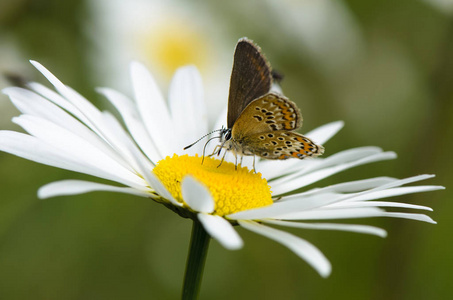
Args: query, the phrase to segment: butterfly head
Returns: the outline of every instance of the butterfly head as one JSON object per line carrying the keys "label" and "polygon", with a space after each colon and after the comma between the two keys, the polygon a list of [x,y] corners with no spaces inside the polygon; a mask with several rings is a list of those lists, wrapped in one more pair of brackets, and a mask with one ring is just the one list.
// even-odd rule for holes
{"label": "butterfly head", "polygon": [[222,128],[220,131],[220,139],[221,143],[223,143],[227,141],[231,140],[232,136],[232,132],[231,128]]}
{"label": "butterfly head", "polygon": [[214,152],[215,154],[216,152],[218,156],[219,155],[222,149],[231,150],[232,142],[232,130],[233,129],[229,128],[222,127],[220,130],[220,134],[219,138],[220,142],[216,148]]}

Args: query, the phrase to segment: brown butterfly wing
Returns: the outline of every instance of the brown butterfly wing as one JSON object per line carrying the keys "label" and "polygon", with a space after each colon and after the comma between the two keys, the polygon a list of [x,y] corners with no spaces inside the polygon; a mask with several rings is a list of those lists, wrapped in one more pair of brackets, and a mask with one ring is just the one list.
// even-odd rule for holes
{"label": "brown butterfly wing", "polygon": [[234,139],[240,139],[245,136],[257,133],[268,132],[280,130],[284,130],[291,131],[300,128],[302,125],[302,116],[296,104],[285,97],[281,95],[273,93],[269,93],[252,101],[243,111],[235,123],[232,129],[232,134]]}
{"label": "brown butterfly wing", "polygon": [[262,53],[259,47],[250,40],[243,38],[238,41],[235,51],[233,66],[230,82],[230,86],[228,104],[228,108],[227,127],[231,128],[241,113],[250,102],[259,97],[269,92],[272,84],[271,68],[268,62]]}
{"label": "brown butterfly wing", "polygon": [[254,134],[243,138],[240,142],[241,146],[245,153],[249,153],[255,155],[268,159],[275,159],[284,160],[290,158],[296,158],[303,159],[307,157],[315,157],[324,153],[324,149],[322,146],[315,144],[312,140],[298,133],[284,130]]}

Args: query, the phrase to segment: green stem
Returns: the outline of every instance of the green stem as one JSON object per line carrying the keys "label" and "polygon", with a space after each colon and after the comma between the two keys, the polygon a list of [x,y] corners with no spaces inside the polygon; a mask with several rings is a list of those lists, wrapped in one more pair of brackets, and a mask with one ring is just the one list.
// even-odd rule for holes
{"label": "green stem", "polygon": [[209,245],[210,237],[205,230],[202,225],[198,220],[194,220],[190,245],[189,255],[187,261],[184,282],[182,297],[183,300],[193,300],[197,299],[199,292],[203,275],[203,271]]}

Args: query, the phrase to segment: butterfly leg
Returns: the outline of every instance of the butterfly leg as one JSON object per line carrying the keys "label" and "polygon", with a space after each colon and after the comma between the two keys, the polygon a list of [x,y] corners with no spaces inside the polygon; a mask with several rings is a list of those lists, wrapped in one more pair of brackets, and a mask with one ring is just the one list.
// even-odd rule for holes
{"label": "butterfly leg", "polygon": [[[216,147],[215,147],[213,152],[212,153],[207,156],[210,157],[211,157],[216,154],[217,150],[217,148],[220,146],[216,145]],[[203,154],[202,163],[200,164],[203,164],[205,156],[203,152]]]}
{"label": "butterfly leg", "polygon": [[220,148],[220,145],[216,145],[213,151],[210,155],[207,156],[210,157],[216,154],[220,154],[218,153],[218,149]]}
{"label": "butterfly leg", "polygon": [[253,169],[256,175],[257,171],[256,173],[255,162],[255,155],[253,155]]}
{"label": "butterfly leg", "polygon": [[[205,152],[207,143],[206,143],[203,149],[202,161],[201,164],[203,165],[205,157]],[[213,155],[208,155],[209,157]]]}
{"label": "butterfly leg", "polygon": [[[201,162],[202,166],[204,161],[206,150],[206,148],[208,144],[212,139],[216,138],[215,136],[214,138],[210,138],[205,144],[203,148],[203,152],[202,163]],[[216,150],[218,145],[216,145],[216,148],[215,148],[213,153],[211,155],[207,155],[210,157],[214,154]]]}
{"label": "butterfly leg", "polygon": [[[216,167],[219,168],[223,162],[226,155],[227,151],[225,151],[224,156],[223,154],[220,164]],[[220,153],[221,148],[219,151]]]}

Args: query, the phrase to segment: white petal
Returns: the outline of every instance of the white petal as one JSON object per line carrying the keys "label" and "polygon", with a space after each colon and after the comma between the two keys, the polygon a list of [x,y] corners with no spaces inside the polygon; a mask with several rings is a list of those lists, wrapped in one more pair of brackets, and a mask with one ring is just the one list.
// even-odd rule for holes
{"label": "white petal", "polygon": [[[374,212],[369,210],[370,215],[366,210],[372,209],[372,207],[368,208],[351,208],[347,209],[343,208],[339,209],[325,209],[323,210],[321,209],[309,211],[296,211],[292,213],[288,213],[283,215],[273,216],[274,218],[295,219],[329,219],[333,218],[356,217],[363,217],[382,216],[382,211],[378,210]],[[371,190],[366,191],[354,194],[345,195],[346,197],[342,200],[347,199],[353,199],[372,192],[376,192],[414,182],[434,177],[431,175],[419,175],[408,178],[400,180],[393,181],[382,185]],[[359,216],[354,216],[355,212],[359,212]],[[335,207],[332,203],[329,207]],[[376,193],[375,195],[380,195]],[[348,213],[352,213],[351,215]]]}
{"label": "white petal", "polygon": [[32,136],[12,131],[0,131],[0,151],[4,151],[20,157],[40,163],[60,168],[82,173],[114,181],[131,186],[140,190],[144,189],[144,182],[138,176],[131,181],[107,170],[99,168],[97,165],[88,164],[86,161],[78,159],[72,155],[55,148]]}
{"label": "white petal", "polygon": [[39,117],[47,120],[70,131],[80,137],[99,148],[104,152],[109,154],[109,156],[114,157],[119,162],[123,164],[123,166],[128,167],[113,149],[102,139],[78,120],[59,107],[31,91],[19,88],[8,88],[3,90],[11,99],[14,104],[22,113]]}
{"label": "white petal", "polygon": [[[399,193],[408,192],[413,192],[415,189],[407,189],[403,191],[395,189],[394,193],[387,191],[399,186],[415,182],[434,177],[434,175],[429,175],[425,174],[402,179],[389,182],[382,185],[369,190],[353,194],[349,194],[349,195],[346,199],[352,200],[359,199],[362,197],[369,200],[373,199],[377,199],[394,195],[398,195]],[[366,196],[372,194],[373,198],[368,197]]]}
{"label": "white petal", "polygon": [[[213,130],[217,131],[204,138],[205,142],[201,142],[202,147],[201,151],[199,150],[198,154],[203,154],[203,149],[205,149],[205,154],[209,154],[213,153],[214,148],[219,144],[219,139],[215,138],[220,136],[220,132],[219,134],[220,129],[225,128],[226,128],[227,110],[227,106],[224,107],[224,108],[216,119],[213,129]],[[228,154],[227,153],[225,161],[231,161]],[[234,158],[233,161],[234,163]]]}
{"label": "white petal", "polygon": [[332,185],[322,189],[325,191],[329,191],[343,193],[357,192],[375,188],[389,183],[396,182],[398,179],[390,177],[375,177],[375,178],[346,182]]}
{"label": "white petal", "polygon": [[[342,199],[340,197],[341,202],[328,205],[333,207],[343,206],[343,203],[351,203],[373,200],[412,193],[445,189],[441,186],[420,186],[396,188],[391,188],[398,186],[432,177],[428,175],[428,177],[424,176],[418,176],[400,180],[385,177],[368,180],[345,183],[308,191],[304,193],[295,194],[283,197],[277,203],[289,201],[303,201],[307,196],[315,200],[316,195],[330,194],[334,197],[338,197],[340,195],[345,195]],[[353,190],[362,190],[365,188],[373,188],[357,193],[338,194],[337,192],[349,192]]]}
{"label": "white petal", "polygon": [[380,191],[367,193],[349,200],[347,200],[351,202],[356,201],[365,201],[384,198],[398,196],[408,194],[423,192],[439,190],[446,189],[442,186],[414,186],[412,187],[404,187],[388,189]]}
{"label": "white petal", "polygon": [[239,235],[234,229],[232,225],[225,219],[219,216],[199,213],[198,218],[209,235],[220,243],[224,248],[231,250],[235,250],[239,249],[243,247],[243,241]]}
{"label": "white petal", "polygon": [[247,210],[241,211],[227,216],[228,218],[235,219],[245,219],[249,220],[258,219],[269,218],[273,218],[274,216],[285,215],[289,213],[309,210],[315,208],[324,206],[337,201],[346,196],[339,194],[333,194],[325,193],[327,194],[316,195],[312,197],[303,197],[298,201],[294,201],[276,202],[269,206]]}
{"label": "white petal", "polygon": [[297,199],[301,196],[307,196],[315,194],[329,193],[346,193],[362,191],[374,188],[382,185],[388,183],[397,181],[398,179],[387,177],[378,177],[374,178],[341,183],[321,188],[315,188],[305,192],[301,193],[295,194],[281,198],[279,201],[289,201]]}
{"label": "white petal", "polygon": [[331,265],[325,256],[313,245],[305,240],[286,232],[262,225],[252,221],[243,221],[239,220],[238,222],[240,226],[251,231],[271,239],[287,247],[297,255],[306,261],[310,265],[323,277],[328,277],[331,272]]}
{"label": "white petal", "polygon": [[[24,114],[27,114],[44,117],[56,123],[64,123],[63,116],[62,117],[64,111],[56,105],[33,92],[29,90],[17,87],[10,87],[2,90],[3,93],[9,96],[16,108]],[[65,114],[69,116],[66,112]],[[79,124],[81,123],[77,121]]]}
{"label": "white petal", "polygon": [[321,209],[313,211],[309,211],[301,212],[280,216],[276,216],[275,219],[294,220],[309,220],[332,219],[359,218],[380,217],[388,217],[409,219],[421,221],[436,224],[436,222],[429,217],[423,214],[406,213],[388,212],[382,210],[377,208],[371,207],[367,208],[352,208],[330,209]]}
{"label": "white petal", "polygon": [[[183,153],[183,147],[193,143],[195,140],[208,133],[207,118],[206,109],[203,100],[203,91],[201,77],[197,69],[192,66],[186,66],[178,69],[175,74],[171,83],[169,91],[169,105],[171,110],[172,120],[178,136],[178,153]],[[198,153],[203,149],[203,143],[194,145],[188,152],[193,154]]]}
{"label": "white petal", "polygon": [[131,74],[133,87],[137,103],[138,111],[145,126],[148,132],[159,151],[161,156],[164,157],[173,153],[175,149],[175,139],[173,126],[166,102],[152,76],[144,66],[134,61],[131,65]]}
{"label": "white petal", "polygon": [[226,128],[227,120],[228,105],[225,105],[225,106],[221,112],[215,124],[214,129]]}
{"label": "white petal", "polygon": [[352,202],[341,202],[332,204],[327,206],[326,208],[347,208],[370,207],[393,207],[413,209],[418,209],[423,210],[432,211],[432,208],[425,206],[410,204],[397,202],[377,201],[354,201]]}
{"label": "white petal", "polygon": [[305,134],[308,137],[317,143],[321,145],[325,143],[339,131],[344,127],[344,122],[342,121],[335,121],[337,122],[332,122],[319,127]]}
{"label": "white petal", "polygon": [[272,181],[273,179],[277,178],[300,171],[302,169],[308,168],[310,165],[314,165],[319,163],[317,158],[309,158],[311,159],[300,160],[296,159],[280,160],[273,160],[257,159],[256,168],[257,172],[261,173],[268,181]]}
{"label": "white petal", "polygon": [[375,235],[381,237],[387,237],[387,232],[383,229],[377,227],[365,225],[347,224],[322,223],[308,223],[292,222],[276,220],[263,219],[262,222],[275,225],[298,228],[304,229],[327,230],[331,230],[348,231],[357,233],[361,233]]}
{"label": "white petal", "polygon": [[141,149],[153,163],[155,163],[163,158],[159,153],[149,135],[144,125],[141,120],[138,112],[132,101],[123,95],[111,89],[105,88],[101,88],[97,90],[104,95],[116,108],[121,115],[128,130]]}
{"label": "white petal", "polygon": [[117,119],[109,112],[103,112],[101,115],[101,120],[103,124],[104,129],[102,130],[103,132],[104,139],[118,156],[127,163],[127,167],[133,170],[137,170],[138,168],[136,160],[139,156],[144,164],[151,166],[150,161],[143,156],[140,151],[132,140],[130,136],[124,129]]}
{"label": "white petal", "polygon": [[[209,155],[209,154],[213,153],[214,148],[219,144],[219,139],[215,138],[220,136],[219,132],[221,128],[225,128],[226,126],[227,107],[225,106],[224,110],[221,112],[220,117],[216,119],[216,122],[213,128],[213,129],[218,131],[216,131],[203,139],[205,140],[198,142],[201,143],[201,151],[200,148],[198,154],[203,154],[203,149],[205,149],[205,155]],[[200,138],[204,135],[201,136],[197,138]],[[231,161],[227,159],[226,161]],[[228,159],[228,154],[227,157]]]}
{"label": "white petal", "polygon": [[124,154],[128,156],[130,164],[134,166],[136,173],[140,174],[141,178],[142,176],[148,184],[154,180],[151,176],[151,173],[154,167],[154,166],[143,154],[130,139],[126,132],[125,133],[123,129],[114,117],[108,113],[105,113],[105,121],[110,120],[111,122],[110,127],[117,133],[117,137],[121,142],[122,146],[122,150]]}
{"label": "white petal", "polygon": [[39,83],[34,82],[30,82],[28,85],[32,90],[39,94],[53,103],[58,106],[65,110],[85,124],[92,124],[81,111],[66,99],[59,94]]}
{"label": "white petal", "polygon": [[101,114],[99,110],[95,106],[82,96],[78,93],[69,87],[65,85],[48,70],[42,65],[35,61],[30,61],[51,83],[62,96],[66,98],[66,100],[73,104],[76,109],[81,112],[77,114],[81,114],[84,116],[80,120],[84,122],[86,125],[100,136],[103,137],[102,130],[103,129],[102,122],[100,122]]}
{"label": "white petal", "polygon": [[162,197],[168,200],[173,204],[177,206],[182,206],[182,203],[178,202],[161,182],[154,174],[155,173],[149,173],[147,180],[150,185],[151,188],[155,190],[157,194],[158,194]]}
{"label": "white petal", "polygon": [[153,170],[154,166],[148,158],[143,155],[129,135],[124,129],[116,118],[109,112],[105,111],[103,114],[103,120],[105,124],[109,127],[110,134],[114,133],[114,136],[109,137],[112,146],[115,150],[115,152],[119,153],[123,159],[127,161],[129,165],[133,166],[134,170],[139,170],[141,166],[145,166],[147,171]]}
{"label": "white petal", "polygon": [[289,220],[322,220],[335,219],[358,218],[362,218],[377,217],[382,216],[383,210],[373,207],[368,208],[352,208],[334,209],[328,210],[324,209],[320,209],[308,211],[304,211],[289,213],[285,215],[277,215],[272,218],[278,219]]}
{"label": "white petal", "polygon": [[283,178],[276,183],[272,183],[273,196],[277,196],[308,185],[335,174],[347,169],[357,166],[369,163],[396,158],[396,154],[393,152],[382,152],[384,153],[379,153],[360,159],[350,162],[341,164],[331,167],[317,171],[312,172],[306,175],[292,178],[292,181],[288,178]]}
{"label": "white petal", "polygon": [[[291,160],[299,163],[297,171],[283,179],[275,180],[273,182],[278,184],[281,181],[287,181],[287,179],[292,179],[297,178],[303,175],[323,169],[357,161],[383,152],[381,148],[377,147],[367,146],[369,147],[362,147],[354,148],[342,151],[334,154],[328,157],[323,158],[319,158],[300,160]],[[282,175],[274,174],[274,177],[279,177]]]}
{"label": "white petal", "polygon": [[30,133],[51,146],[73,157],[81,162],[92,165],[123,178],[128,181],[135,181],[138,183],[142,183],[138,176],[131,171],[127,169],[116,160],[105,152],[67,130],[38,117],[26,115],[22,115],[13,119],[14,122],[18,124]]}
{"label": "white petal", "polygon": [[191,176],[185,176],[182,181],[181,186],[181,190],[184,201],[189,207],[195,211],[205,213],[211,213],[214,211],[215,205],[214,201],[208,189],[201,183]]}
{"label": "white petal", "polygon": [[433,224],[438,224],[433,219],[426,215],[422,214],[407,213],[387,212],[381,212],[380,217],[387,217],[398,218],[409,219],[414,220],[421,221]]}
{"label": "white petal", "polygon": [[38,190],[38,198],[43,199],[59,196],[68,195],[74,195],[87,193],[97,191],[107,191],[130,194],[145,197],[153,197],[153,195],[139,190],[125,187],[120,187],[103,184],[92,182],[77,180],[64,180],[50,183],[43,186]]}
{"label": "white petal", "polygon": [[[129,153],[123,151],[125,150],[121,143],[119,143],[116,137],[118,133],[112,132],[110,124],[106,124],[104,116],[95,106],[82,96],[71,88],[66,86],[45,68],[37,62],[31,61],[31,62],[54,86],[67,100],[73,104],[75,108],[79,110],[83,116],[82,121],[100,137],[117,151],[123,154],[116,157],[116,161],[120,163],[125,167],[128,168],[127,164],[122,163],[122,159],[125,158],[130,157]],[[60,101],[61,103],[65,101]]]}

